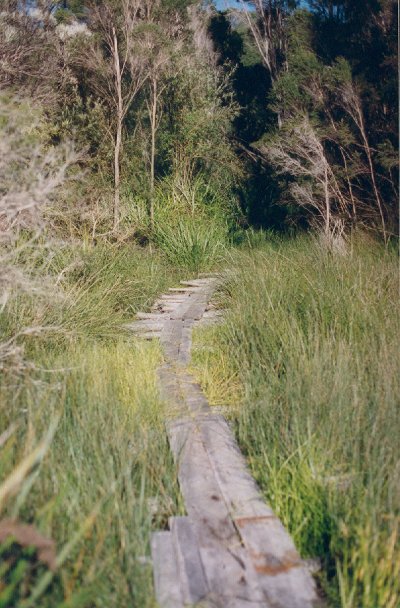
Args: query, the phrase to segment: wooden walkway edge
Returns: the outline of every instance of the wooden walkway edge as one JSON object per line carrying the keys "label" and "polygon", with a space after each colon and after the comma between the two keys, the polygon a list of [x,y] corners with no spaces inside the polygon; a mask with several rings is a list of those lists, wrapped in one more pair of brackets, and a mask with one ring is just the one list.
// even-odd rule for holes
{"label": "wooden walkway edge", "polygon": [[152,312],[140,314],[130,328],[147,338],[158,337],[163,347],[166,362],[159,370],[159,386],[169,414],[166,424],[170,445],[177,466],[180,487],[185,503],[187,516],[170,518],[169,531],[154,532],[151,543],[156,597],[161,608],[181,608],[188,606],[223,608],[310,608],[320,605],[313,577],[300,557],[289,534],[264,500],[248,469],[228,424],[222,415],[213,413],[201,388],[185,369],[190,360],[192,326],[207,317],[207,305],[218,283],[218,279],[209,277],[182,283],[182,288],[174,289],[157,301]]}

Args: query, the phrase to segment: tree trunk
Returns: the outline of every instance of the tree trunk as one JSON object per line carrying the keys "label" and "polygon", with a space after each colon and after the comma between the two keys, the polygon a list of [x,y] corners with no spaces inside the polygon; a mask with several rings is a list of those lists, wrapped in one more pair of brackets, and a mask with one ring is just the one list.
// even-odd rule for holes
{"label": "tree trunk", "polygon": [[383,205],[377,185],[374,165],[373,163],[371,150],[366,132],[363,113],[360,99],[356,92],[353,90],[352,100],[354,107],[349,109],[349,112],[356,124],[360,132],[368,162],[372,185],[380,216],[382,225],[382,229],[385,242],[387,242],[387,233]]}
{"label": "tree trunk", "polygon": [[157,110],[157,79],[154,78],[151,85],[151,96],[152,94],[150,112],[151,134],[151,146],[150,169],[150,216],[151,228],[154,224],[154,200],[155,178],[155,158],[156,152]]}
{"label": "tree trunk", "polygon": [[357,223],[357,211],[354,197],[352,184],[349,175],[348,167],[345,153],[342,147],[340,145],[340,151],[343,161],[345,170],[346,178],[348,186],[350,198],[352,209],[352,219],[353,223]]}
{"label": "tree trunk", "polygon": [[114,63],[115,79],[117,98],[117,106],[116,129],[114,151],[114,206],[113,213],[114,217],[113,228],[115,231],[118,227],[120,219],[120,158],[122,147],[122,134],[123,114],[122,83],[121,72],[118,48],[118,42],[115,29],[113,26],[113,47]]}
{"label": "tree trunk", "polygon": [[[340,151],[343,162],[349,192],[352,209],[352,218],[350,212],[349,214],[351,218],[353,223],[356,223],[357,219],[357,213],[354,195],[353,192],[353,188],[350,177],[346,158],[346,154],[344,148],[340,144],[338,140],[336,143]],[[328,109],[327,114],[329,117],[333,130],[337,133],[338,131],[335,123],[331,114]]]}
{"label": "tree trunk", "polygon": [[330,204],[329,185],[328,168],[325,164],[324,178],[324,182],[325,204],[325,232],[328,239],[330,240],[330,215],[331,217],[330,208]]}
{"label": "tree trunk", "polygon": [[371,180],[381,219],[384,239],[386,244],[387,240],[386,224],[384,215],[383,206],[376,182],[375,168],[374,168],[371,151],[365,129],[363,117],[362,113],[361,108],[358,108],[358,112],[360,121],[360,131],[362,136],[370,170]]}

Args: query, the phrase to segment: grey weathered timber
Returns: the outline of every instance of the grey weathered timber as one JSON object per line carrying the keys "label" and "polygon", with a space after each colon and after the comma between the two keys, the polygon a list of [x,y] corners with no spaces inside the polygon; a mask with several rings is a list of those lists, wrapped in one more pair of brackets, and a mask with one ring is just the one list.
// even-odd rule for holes
{"label": "grey weathered timber", "polygon": [[137,319],[142,320],[152,320],[165,322],[166,318],[163,314],[159,313],[144,313],[138,312],[136,315]]}
{"label": "grey weathered timber", "polygon": [[200,286],[191,286],[183,285],[179,287],[177,287],[169,288],[169,292],[177,293],[186,294],[190,292],[193,293],[197,291],[199,291],[203,288]]}
{"label": "grey weathered timber", "polygon": [[192,329],[194,325],[219,321],[222,313],[209,306],[209,301],[218,283],[218,277],[203,277],[190,281],[181,281],[181,286],[172,289],[158,300],[150,313],[141,313],[129,327],[141,337],[158,337],[163,348],[165,361],[158,371],[160,394],[166,405],[166,428],[172,453],[176,463],[180,488],[185,504],[187,516],[170,518],[170,531],[156,532],[151,542],[156,597],[161,608],[177,608],[192,606],[207,608],[308,608],[320,605],[310,571],[300,557],[290,536],[265,500],[250,473],[226,419],[210,407],[200,386],[186,368],[190,361]]}
{"label": "grey weathered timber", "polygon": [[204,446],[198,433],[197,420],[169,422],[168,433],[172,450],[179,467],[179,481],[190,523],[194,533],[209,589],[208,599],[216,606],[230,606],[242,599],[244,607],[250,602],[263,607],[263,597],[257,583],[256,575],[222,497]]}
{"label": "grey weathered timber", "polygon": [[177,565],[180,574],[181,590],[183,600],[185,605],[196,604],[207,599],[209,591],[194,530],[187,517],[176,517],[171,519],[170,524],[175,551]]}
{"label": "grey weathered timber", "polygon": [[158,338],[160,337],[160,333],[158,331],[158,333],[154,331],[150,331],[146,332],[142,332],[138,333],[138,337],[139,337],[146,340],[153,340],[154,338]]}
{"label": "grey weathered timber", "polygon": [[163,328],[164,324],[160,321],[150,320],[139,320],[126,325],[127,328],[132,330],[136,332],[151,331],[156,331],[160,332]]}
{"label": "grey weathered timber", "polygon": [[183,608],[184,605],[181,590],[181,584],[176,556],[171,532],[163,531],[153,533],[151,541],[151,550],[153,558],[153,573],[156,596],[160,605],[164,608]]}
{"label": "grey weathered timber", "polygon": [[202,439],[207,450],[213,470],[233,521],[239,532],[245,546],[251,556],[259,579],[259,583],[271,605],[289,608],[299,608],[310,605],[315,595],[314,583],[300,557],[290,536],[272,510],[262,499],[258,488],[248,471],[241,453],[226,421],[222,416],[215,415],[212,419],[202,421],[200,428]]}

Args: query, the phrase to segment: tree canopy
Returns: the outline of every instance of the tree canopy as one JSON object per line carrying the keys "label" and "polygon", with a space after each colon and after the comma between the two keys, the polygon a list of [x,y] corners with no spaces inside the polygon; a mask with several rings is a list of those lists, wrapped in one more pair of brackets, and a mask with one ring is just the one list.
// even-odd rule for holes
{"label": "tree canopy", "polygon": [[356,225],[368,227],[387,240],[396,231],[398,186],[397,159],[397,16],[395,0],[312,0],[308,1],[258,0],[252,3],[239,2],[238,9],[219,11],[211,4],[198,4],[190,0],[40,0],[24,3],[7,0],[1,14],[0,55],[0,81],[6,91],[39,103],[47,126],[42,133],[48,147],[69,139],[81,150],[81,166],[87,178],[81,183],[80,205],[68,205],[68,213],[78,222],[100,203],[105,225],[112,216],[114,231],[131,213],[132,201],[141,201],[153,223],[157,188],[185,182],[187,189],[202,180],[233,226],[247,224],[284,229],[290,226],[321,225],[326,232],[351,230]]}

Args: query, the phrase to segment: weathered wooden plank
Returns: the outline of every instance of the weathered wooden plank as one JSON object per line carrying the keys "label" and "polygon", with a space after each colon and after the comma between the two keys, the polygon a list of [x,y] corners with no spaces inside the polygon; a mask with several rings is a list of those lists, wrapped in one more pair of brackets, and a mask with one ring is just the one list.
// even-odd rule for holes
{"label": "weathered wooden plank", "polygon": [[235,532],[233,525],[227,517],[228,513],[226,506],[217,483],[198,430],[197,421],[189,419],[184,422],[171,420],[168,424],[168,432],[172,450],[178,466],[178,475],[182,493],[185,499],[186,510],[189,515],[200,520],[208,517],[208,525],[214,525],[216,538],[229,539]]}
{"label": "weathered wooden plank", "polygon": [[138,332],[150,332],[155,331],[159,332],[164,328],[164,323],[158,322],[152,320],[146,321],[148,320],[138,320],[140,321],[135,321],[126,325],[127,328],[133,331]]}
{"label": "weathered wooden plank", "polygon": [[271,608],[270,604],[266,601],[259,587],[246,552],[237,542],[227,546],[217,542],[213,543],[204,530],[200,523],[196,522],[200,539],[200,553],[208,584],[212,590],[209,597],[211,606],[222,608]]}
{"label": "weathered wooden plank", "polygon": [[216,281],[215,279],[211,278],[196,278],[198,279],[193,279],[188,281],[186,280],[181,280],[180,283],[182,285],[189,286],[189,287],[193,286],[198,287],[198,286],[203,287],[210,287],[215,285]]}
{"label": "weathered wooden plank", "polygon": [[160,396],[167,406],[167,414],[168,420],[180,418],[184,417],[187,413],[187,408],[183,401],[181,388],[176,374],[172,372],[171,366],[169,364],[165,364],[159,368],[158,372]]}
{"label": "weathered wooden plank", "polygon": [[279,573],[274,575],[264,576],[260,575],[259,580],[268,603],[277,608],[322,608],[325,604],[322,599],[318,597],[315,587],[315,582],[310,574],[306,572],[306,568],[302,567],[297,567],[292,569],[286,575]]}
{"label": "weathered wooden plank", "polygon": [[180,318],[176,319],[171,319],[164,327],[161,333],[161,342],[163,346],[165,355],[168,360],[173,361],[177,361],[179,354],[179,350],[181,341],[181,337],[183,326],[183,321]]}
{"label": "weathered wooden plank", "polygon": [[178,476],[187,511],[197,536],[202,563],[214,602],[219,598],[218,606],[228,606],[231,599],[243,599],[243,606],[252,601],[256,605],[267,606],[257,582],[257,576],[228,512],[226,505],[221,494],[198,431],[196,420],[184,423],[169,421],[167,426],[171,447],[178,464]]}
{"label": "weathered wooden plank", "polygon": [[178,316],[179,313],[177,313],[178,307],[174,306],[164,305],[166,306],[161,306],[155,310],[159,311],[160,314],[167,316],[171,319],[177,316]]}
{"label": "weathered wooden plank", "polygon": [[206,305],[206,300],[202,297],[193,297],[191,303],[183,313],[181,317],[185,320],[197,320],[201,318],[204,312]]}
{"label": "weathered wooden plank", "polygon": [[169,288],[169,292],[176,293],[180,293],[187,294],[195,292],[201,290],[201,288],[196,286],[190,287],[186,286],[183,286],[179,287]]}
{"label": "weathered wooden plank", "polygon": [[207,283],[207,279],[200,279],[202,280],[197,279],[194,279],[190,280],[181,280],[180,283],[181,285],[189,287],[195,287],[202,286]]}
{"label": "weathered wooden plank", "polygon": [[173,341],[180,340],[183,326],[183,322],[180,316],[179,318],[171,318],[168,323],[164,325],[163,335],[166,342],[171,340]]}
{"label": "weathered wooden plank", "polygon": [[247,469],[246,464],[228,425],[222,416],[215,415],[202,420],[199,424],[204,443],[219,486],[234,522],[247,549],[259,576],[261,586],[268,600],[278,608],[305,608],[313,606],[318,599],[313,578],[305,567],[296,549],[292,539],[272,510],[264,501],[258,488]]}
{"label": "weathered wooden plank", "polygon": [[145,313],[140,312],[136,313],[137,320],[150,320],[161,321],[166,322],[164,321],[168,320],[168,315],[166,315],[162,313],[157,313],[151,312]]}
{"label": "weathered wooden plank", "polygon": [[[259,583],[268,602],[277,608],[315,608],[319,603],[314,579],[300,558],[288,534],[279,520],[275,517],[269,519],[235,520],[246,548],[251,558],[258,576]],[[288,548],[292,545],[293,549]]]}
{"label": "weathered wooden plank", "polygon": [[190,360],[191,341],[192,329],[191,325],[185,322],[182,327],[180,340],[179,351],[177,362],[182,365],[187,365]]}
{"label": "weathered wooden plank", "polygon": [[[159,385],[159,389],[162,394],[164,399],[170,403],[166,413],[171,415],[170,404],[180,402],[184,409],[185,416],[183,420],[184,422],[188,419],[192,420],[193,418],[186,416],[192,412],[196,414],[204,412],[208,413],[211,411],[207,400],[202,392],[200,387],[191,375],[186,373],[182,370],[177,370],[176,366],[169,364],[165,364],[158,369]],[[190,397],[199,404],[201,404],[201,408],[195,407],[188,409],[187,394],[187,389],[195,393]]]}
{"label": "weathered wooden plank", "polygon": [[214,414],[198,423],[203,441],[208,453],[212,466],[225,500],[230,510],[231,516],[235,518],[248,517],[269,517],[274,515],[272,509],[266,505],[257,485],[249,472],[244,458],[225,418],[219,414]]}
{"label": "weathered wooden plank", "polygon": [[162,336],[160,336],[160,332],[153,331],[151,332],[143,332],[137,333],[137,337],[142,339],[149,340],[158,339]]}
{"label": "weathered wooden plank", "polygon": [[165,301],[177,303],[183,303],[186,299],[189,296],[177,294],[165,294],[161,296],[160,301]]}
{"label": "weathered wooden plank", "polygon": [[168,309],[170,308],[174,310],[178,309],[182,306],[182,302],[174,302],[160,299],[155,301],[153,308],[154,311],[158,311],[163,308]]}
{"label": "weathered wooden plank", "polygon": [[185,604],[195,604],[205,601],[209,593],[209,589],[207,583],[201,560],[197,538],[193,527],[188,517],[175,517],[170,519],[170,527],[173,540],[179,573],[182,597]]}
{"label": "weathered wooden plank", "polygon": [[181,591],[181,584],[179,576],[178,566],[171,532],[163,531],[153,533],[151,540],[151,551],[153,563],[153,574],[156,598],[159,604],[163,608],[184,608]]}
{"label": "weathered wooden plank", "polygon": [[201,388],[192,375],[185,373],[181,373],[179,377],[182,395],[185,402],[190,411],[194,413],[205,412],[210,412],[210,408],[208,401]]}

